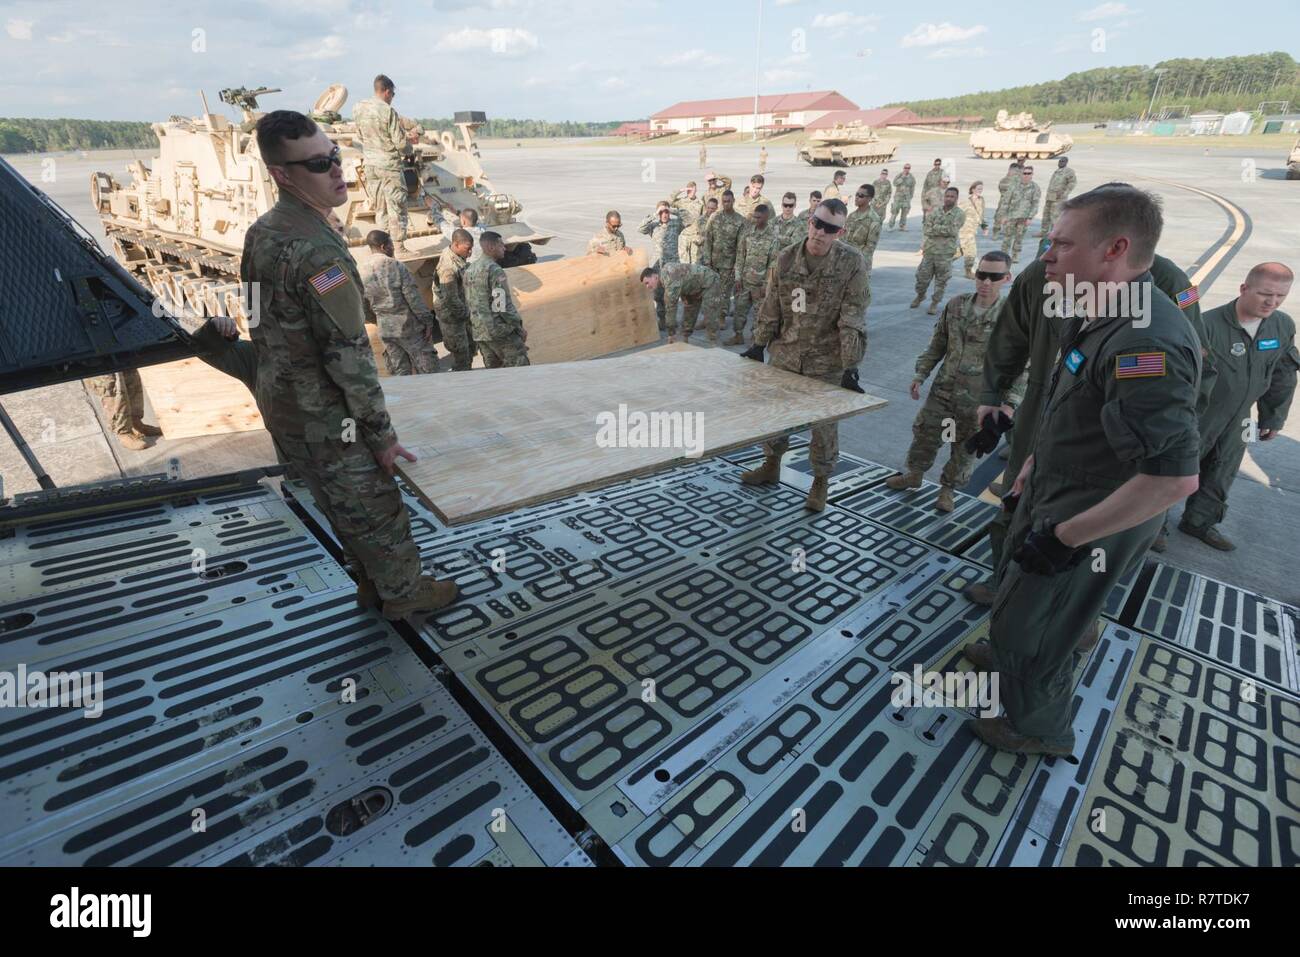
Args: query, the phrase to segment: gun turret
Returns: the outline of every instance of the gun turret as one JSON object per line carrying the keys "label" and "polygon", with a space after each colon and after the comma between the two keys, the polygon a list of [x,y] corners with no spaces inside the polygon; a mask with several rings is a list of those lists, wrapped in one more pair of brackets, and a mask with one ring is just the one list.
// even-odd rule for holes
{"label": "gun turret", "polygon": [[281,92],[280,88],[268,88],[264,87],[250,90],[244,87],[223,89],[219,93],[219,99],[223,102],[242,109],[245,120],[252,120],[258,107],[257,98],[267,94]]}

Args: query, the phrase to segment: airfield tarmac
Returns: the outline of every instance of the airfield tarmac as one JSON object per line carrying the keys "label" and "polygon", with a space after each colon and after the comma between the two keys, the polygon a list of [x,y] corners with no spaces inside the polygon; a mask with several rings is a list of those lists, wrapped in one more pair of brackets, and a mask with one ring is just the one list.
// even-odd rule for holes
{"label": "airfield tarmac", "polygon": [[[1278,136],[1273,149],[1235,148],[1227,138],[1209,138],[1187,146],[1161,143],[1158,150],[1134,140],[1081,143],[1069,154],[1081,191],[1115,179],[1154,189],[1164,200],[1166,227],[1159,249],[1199,280],[1203,310],[1231,300],[1252,264],[1273,258],[1296,266],[1296,223],[1300,221],[1300,182],[1286,182],[1283,169],[1290,139]],[[619,209],[630,243],[649,245],[635,229],[654,204],[690,179],[702,180],[697,145],[630,145],[599,142],[564,146],[483,144],[483,163],[494,185],[521,200],[524,220],[555,235],[538,257],[581,255],[609,209]],[[1277,439],[1248,450],[1222,529],[1240,547],[1224,554],[1173,531],[1165,562],[1299,605],[1300,585],[1292,563],[1300,528],[1300,413],[1296,413]],[[169,457],[180,456],[183,475],[190,477],[273,461],[265,433],[159,442],[144,453],[130,453],[106,438],[95,406],[77,382],[5,396],[3,402],[56,484],[63,485],[162,471]],[[874,264],[867,354],[860,368],[863,388],[890,401],[884,409],[840,423],[841,451],[897,468],[903,466],[917,404],[906,395],[915,359],[928,342],[934,320],[922,309],[909,310],[920,239],[918,195],[907,232],[883,231]],[[115,151],[6,158],[57,201],[100,242],[104,236],[87,198],[90,173],[102,169],[122,177],[124,164],[148,152]],[[920,179],[935,157],[954,160],[957,186],[983,179],[991,211],[1007,161],[974,159],[963,136],[908,136],[888,166],[893,175],[908,161]],[[769,145],[765,194],[775,202],[787,188],[796,192],[802,209],[810,189],[826,187],[833,170],[799,163],[792,143]],[[709,145],[708,165],[732,177],[738,191],[757,168],[758,144]],[[5,496],[38,487],[7,440],[0,447]],[[1001,461],[985,461],[968,492],[998,478]],[[877,166],[850,169],[850,186],[877,178]],[[947,288],[949,296],[971,288],[957,272]],[[1044,186],[1056,161],[1039,161],[1037,181]],[[936,478],[943,463],[942,455],[927,477]],[[1033,249],[1027,249],[1018,265],[1027,265]],[[993,248],[990,240],[980,236],[980,249]],[[1296,300],[1282,308],[1296,313]]]}

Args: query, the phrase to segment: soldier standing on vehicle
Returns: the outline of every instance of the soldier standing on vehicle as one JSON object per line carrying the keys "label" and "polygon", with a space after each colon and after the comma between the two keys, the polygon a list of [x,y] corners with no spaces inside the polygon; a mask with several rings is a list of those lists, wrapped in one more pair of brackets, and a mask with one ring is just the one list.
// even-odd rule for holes
{"label": "soldier standing on vehicle", "polygon": [[410,144],[418,141],[418,132],[404,130],[399,116],[391,106],[396,91],[392,80],[380,73],[373,81],[374,96],[358,103],[352,113],[362,147],[366,191],[376,218],[376,226],[392,235],[395,252],[406,252],[404,242],[407,232],[407,203],[408,192],[402,177],[403,155],[410,152]]}

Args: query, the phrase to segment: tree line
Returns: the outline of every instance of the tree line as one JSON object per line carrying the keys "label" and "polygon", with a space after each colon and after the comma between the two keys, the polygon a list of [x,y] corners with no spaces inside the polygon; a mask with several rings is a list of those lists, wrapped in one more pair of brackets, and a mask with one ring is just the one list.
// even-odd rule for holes
{"label": "tree line", "polygon": [[[526,138],[552,138],[606,136],[619,126],[622,121],[589,122],[563,121],[557,122],[526,119],[497,118],[491,119],[478,130],[477,136],[481,138],[521,139]],[[450,118],[418,119],[417,122],[427,130],[456,130],[454,120]]]}
{"label": "tree line", "polygon": [[154,148],[158,143],[148,122],[82,120],[70,119],[0,118],[0,153],[43,152],[99,149]]}
{"label": "tree line", "polygon": [[980,115],[991,122],[999,109],[1033,112],[1036,119],[1065,123],[1137,117],[1145,112],[1156,92],[1155,115],[1164,107],[1188,107],[1188,113],[1209,110],[1228,112],[1237,110],[1254,111],[1262,101],[1290,101],[1291,109],[1300,109],[1300,65],[1286,52],[1274,52],[1237,57],[1168,59],[1149,66],[1106,67],[1071,74],[1060,80],[948,98],[901,102],[887,105],[906,107],[921,116]]}

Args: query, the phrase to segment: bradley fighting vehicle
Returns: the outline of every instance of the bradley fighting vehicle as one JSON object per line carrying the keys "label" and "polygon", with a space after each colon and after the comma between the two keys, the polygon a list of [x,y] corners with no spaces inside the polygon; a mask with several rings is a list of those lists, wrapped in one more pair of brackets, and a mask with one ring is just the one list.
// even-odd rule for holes
{"label": "bradley fighting vehicle", "polygon": [[[253,130],[258,117],[258,98],[279,90],[235,88],[221,91],[220,100],[243,111],[241,124],[209,111],[205,97],[202,117],[176,117],[153,125],[160,151],[149,167],[137,160],[126,167],[132,178],[125,185],[106,172],[92,174],[91,195],[116,258],[161,298],[204,315],[226,314],[242,320],[243,310],[238,293],[239,260],[247,228],[276,202],[278,191],[260,156]],[[484,174],[474,133],[487,120],[482,112],[458,112],[454,118],[458,133],[425,131],[406,119],[402,122],[420,136],[404,159],[408,217],[407,253],[398,254],[415,275],[428,299],[438,257],[449,245],[452,228],[442,215],[473,206],[479,213],[479,226],[499,232],[507,242],[507,266],[536,262],[531,244],[545,244],[552,238],[516,219],[522,205],[508,195],[495,190]],[[319,97],[311,116],[341,149],[344,176],[349,186],[347,203],[333,210],[357,261],[372,255],[363,238],[377,225],[364,185],[366,173],[356,127],[338,113],[347,99],[347,89],[335,84]]]}
{"label": "bradley fighting vehicle", "polygon": [[1297,140],[1292,149],[1288,159],[1288,164],[1286,174],[1287,179],[1300,180],[1300,139]]}
{"label": "bradley fighting vehicle", "polygon": [[976,156],[983,158],[1013,158],[1044,159],[1062,155],[1072,147],[1074,140],[1067,134],[1051,132],[1051,122],[1040,124],[1035,122],[1031,114],[1022,112],[1010,117],[1006,110],[999,110],[993,126],[981,129],[971,134],[970,145]]}
{"label": "bradley fighting vehicle", "polygon": [[816,166],[832,165],[839,166],[864,165],[890,161],[899,145],[897,140],[882,140],[873,129],[858,122],[847,124],[837,123],[832,127],[809,134],[808,142],[799,150],[799,159]]}

